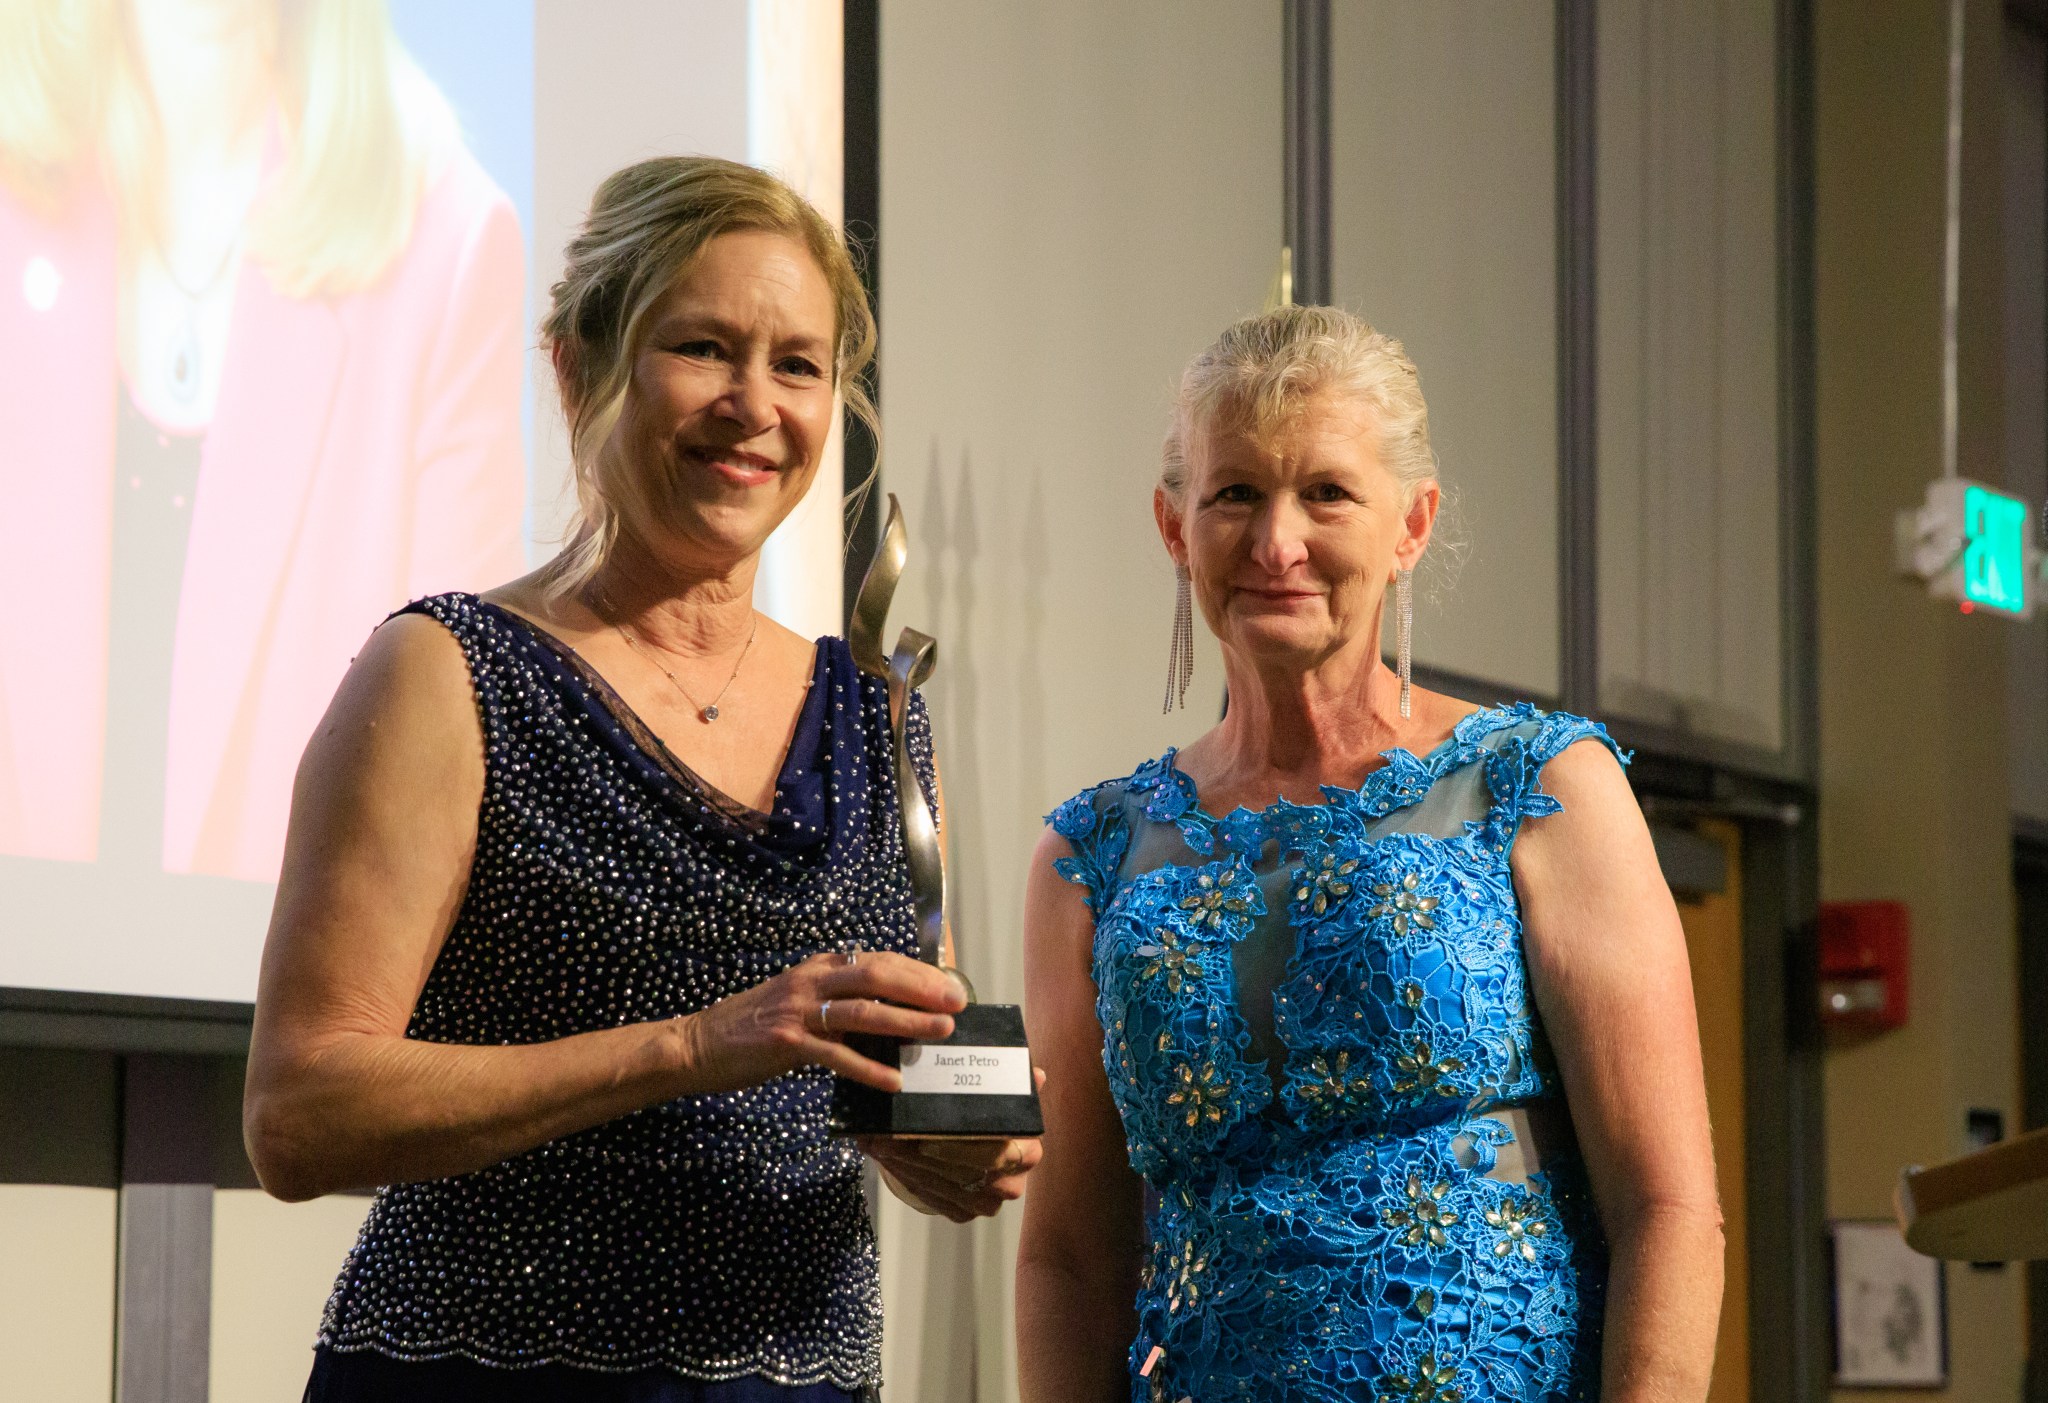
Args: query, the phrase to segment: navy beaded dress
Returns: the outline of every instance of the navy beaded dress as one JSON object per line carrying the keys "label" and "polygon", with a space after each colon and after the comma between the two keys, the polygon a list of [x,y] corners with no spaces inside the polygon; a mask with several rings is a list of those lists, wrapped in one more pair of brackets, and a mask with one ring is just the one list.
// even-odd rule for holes
{"label": "navy beaded dress", "polygon": [[[1129,1364],[1133,1403],[1557,1403],[1597,1396],[1606,1251],[1527,978],[1509,858],[1523,821],[1559,810],[1538,784],[1544,764],[1577,739],[1608,740],[1595,723],[1522,705],[1470,715],[1426,758],[1394,749],[1358,789],[1325,788],[1323,801],[1210,816],[1173,753],[1065,802],[1049,820],[1074,849],[1058,868],[1085,888],[1095,924],[1092,961],[1105,1067],[1135,1169],[1148,1183],[1148,1249]],[[1539,1156],[1519,1138],[1541,1124],[1553,1132]]]}
{"label": "navy beaded dress", "polygon": [[[310,1403],[576,1399],[610,1403],[836,1403],[878,1385],[881,1324],[876,1250],[857,1149],[827,1133],[830,1074],[813,1067],[740,1092],[680,1098],[556,1140],[475,1173],[381,1189],[332,1294],[320,1330]],[[916,951],[882,683],[858,673],[843,641],[825,638],[770,814],[749,809],[693,776],[564,642],[476,596],[451,593],[408,606],[447,627],[466,655],[484,731],[485,777],[474,863],[460,911],[422,990],[406,1036],[456,1044],[511,1045],[696,1012],[823,950]],[[913,757],[931,788],[929,722],[915,697],[908,722]]]}

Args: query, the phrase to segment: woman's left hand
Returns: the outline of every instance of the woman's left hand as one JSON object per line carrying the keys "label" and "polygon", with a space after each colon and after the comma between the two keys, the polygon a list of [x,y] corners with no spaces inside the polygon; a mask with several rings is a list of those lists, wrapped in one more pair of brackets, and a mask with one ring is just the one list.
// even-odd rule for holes
{"label": "woman's left hand", "polygon": [[[857,1144],[875,1162],[892,1193],[918,1211],[962,1223],[995,1214],[1004,1204],[1022,1197],[1025,1178],[1040,1160],[1041,1148],[1037,1138],[1022,1139],[861,1137]],[[1043,1069],[1034,1069],[1037,1085],[1042,1089],[1045,1077]]]}
{"label": "woman's left hand", "polygon": [[1041,1155],[1038,1140],[950,1139],[918,1140],[872,1136],[859,1141],[861,1149],[875,1160],[891,1192],[918,1211],[963,1223],[993,1214],[1022,1195],[1025,1177]]}

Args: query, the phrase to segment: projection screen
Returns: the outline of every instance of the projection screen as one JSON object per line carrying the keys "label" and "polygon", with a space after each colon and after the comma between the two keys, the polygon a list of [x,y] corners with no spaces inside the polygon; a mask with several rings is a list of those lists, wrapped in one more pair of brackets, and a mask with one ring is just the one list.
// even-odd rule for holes
{"label": "projection screen", "polygon": [[[777,169],[837,220],[843,155],[840,4],[831,0],[19,0],[0,8],[0,599],[0,987],[235,1001],[252,999],[297,758],[352,656],[381,619],[413,596],[500,584],[548,555],[565,519],[566,437],[533,330],[569,236],[602,175],[648,154],[704,151]],[[771,542],[760,588],[763,608],[813,637],[839,628],[841,479],[836,442],[808,502]]]}

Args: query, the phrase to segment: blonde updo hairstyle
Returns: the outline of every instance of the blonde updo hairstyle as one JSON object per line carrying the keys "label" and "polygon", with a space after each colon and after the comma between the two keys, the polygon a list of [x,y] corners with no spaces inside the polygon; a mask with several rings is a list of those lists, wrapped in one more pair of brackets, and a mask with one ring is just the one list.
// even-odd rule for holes
{"label": "blonde updo hairstyle", "polygon": [[565,274],[551,289],[551,306],[540,327],[543,347],[554,358],[568,427],[577,508],[563,549],[541,572],[547,592],[558,598],[573,594],[596,575],[627,525],[621,512],[636,496],[619,475],[632,470],[613,449],[613,440],[654,307],[712,239],[740,230],[784,234],[807,247],[831,289],[836,311],[834,383],[848,409],[878,438],[877,415],[862,377],[875,351],[876,325],[859,273],[841,233],[784,181],[751,166],[709,156],[649,159],[616,172],[599,185],[581,233],[567,246]]}
{"label": "blonde updo hairstyle", "polygon": [[1343,309],[1325,306],[1286,306],[1246,317],[1228,327],[1213,344],[1190,361],[1180,380],[1158,484],[1177,512],[1184,509],[1189,476],[1188,446],[1204,433],[1245,432],[1262,441],[1286,428],[1312,398],[1328,392],[1367,407],[1380,434],[1380,460],[1403,487],[1404,505],[1425,485],[1438,480],[1438,464],[1430,442],[1427,410],[1415,367],[1400,343]]}

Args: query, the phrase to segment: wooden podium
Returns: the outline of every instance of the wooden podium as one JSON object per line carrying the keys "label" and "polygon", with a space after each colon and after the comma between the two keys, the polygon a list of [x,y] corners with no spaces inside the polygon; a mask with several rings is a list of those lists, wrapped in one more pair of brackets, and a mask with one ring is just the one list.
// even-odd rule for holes
{"label": "wooden podium", "polygon": [[1963,1157],[1925,1169],[1911,1168],[1902,1173],[1895,1200],[1900,1225],[1909,1246],[1928,1257],[1973,1261],[2012,1261],[2048,1259],[2048,1128],[2023,1134]]}

